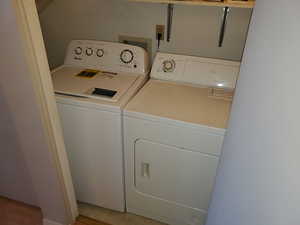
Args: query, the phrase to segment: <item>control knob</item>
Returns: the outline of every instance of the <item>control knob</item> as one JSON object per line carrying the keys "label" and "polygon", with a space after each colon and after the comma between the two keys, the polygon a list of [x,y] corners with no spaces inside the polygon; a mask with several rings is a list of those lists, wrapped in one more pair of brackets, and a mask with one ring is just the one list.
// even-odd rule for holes
{"label": "control knob", "polygon": [[86,55],[89,56],[93,55],[93,49],[91,48],[87,48],[86,51]]}
{"label": "control knob", "polygon": [[132,62],[134,57],[133,52],[131,50],[127,49],[126,49],[122,51],[120,55],[120,58],[123,63],[128,64]]}
{"label": "control knob", "polygon": [[97,54],[98,57],[103,57],[104,53],[104,50],[102,49],[98,49],[96,54]]}
{"label": "control knob", "polygon": [[76,47],[74,51],[76,55],[81,55],[82,53],[82,48],[81,47],[77,47],[77,49]]}
{"label": "control knob", "polygon": [[163,61],[163,71],[166,72],[173,72],[175,70],[176,64],[174,60],[167,60]]}

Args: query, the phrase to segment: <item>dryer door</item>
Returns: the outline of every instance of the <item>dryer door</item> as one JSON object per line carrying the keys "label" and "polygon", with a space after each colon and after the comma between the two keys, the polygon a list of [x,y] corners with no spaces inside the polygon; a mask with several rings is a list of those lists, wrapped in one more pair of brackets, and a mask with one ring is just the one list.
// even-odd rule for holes
{"label": "dryer door", "polygon": [[146,140],[140,139],[136,141],[135,148],[135,183],[136,189],[140,192],[165,201],[205,211],[208,209],[211,192],[213,188],[214,180],[218,163],[218,157],[168,145],[153,142]]}

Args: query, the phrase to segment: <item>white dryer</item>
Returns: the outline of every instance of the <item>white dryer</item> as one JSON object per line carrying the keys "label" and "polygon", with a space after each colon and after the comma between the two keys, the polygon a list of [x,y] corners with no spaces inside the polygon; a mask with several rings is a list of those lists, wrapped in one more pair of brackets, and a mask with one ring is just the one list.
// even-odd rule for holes
{"label": "white dryer", "polygon": [[124,135],[125,169],[127,211],[155,219],[173,225],[204,225],[215,177],[224,136],[231,105],[231,99],[241,63],[231,61],[158,53],[152,68],[151,78],[133,99],[129,102],[124,111]]}
{"label": "white dryer", "polygon": [[65,60],[64,65],[52,71],[52,78],[60,117],[63,128],[65,142],[71,169],[77,200],[83,202],[124,212],[125,207],[123,161],[122,124],[122,109],[143,85],[147,81],[148,67],[148,56],[142,48],[123,44],[98,41],[80,40],[70,42]]}

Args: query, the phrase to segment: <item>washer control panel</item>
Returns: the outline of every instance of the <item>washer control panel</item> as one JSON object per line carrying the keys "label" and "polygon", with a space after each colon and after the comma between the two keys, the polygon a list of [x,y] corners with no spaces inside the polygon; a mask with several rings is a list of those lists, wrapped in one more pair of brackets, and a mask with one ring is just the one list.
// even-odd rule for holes
{"label": "washer control panel", "polygon": [[94,69],[118,73],[122,73],[147,74],[149,70],[149,61],[147,52],[142,48],[135,46],[128,45],[119,43],[115,43],[99,41],[83,40],[74,40],[69,44],[67,54],[65,60],[65,65],[82,67],[90,69]]}
{"label": "washer control panel", "polygon": [[215,59],[198,57],[179,55],[163,53],[158,53],[155,58],[151,73],[151,77],[155,79],[166,80],[204,86],[224,88],[231,89],[235,88],[236,81],[239,73],[240,63],[232,61]]}

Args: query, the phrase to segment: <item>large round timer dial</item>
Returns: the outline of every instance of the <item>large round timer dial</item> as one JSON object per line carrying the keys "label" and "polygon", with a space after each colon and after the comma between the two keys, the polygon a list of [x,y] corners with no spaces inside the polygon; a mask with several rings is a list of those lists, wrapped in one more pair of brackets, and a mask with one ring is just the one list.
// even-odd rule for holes
{"label": "large round timer dial", "polygon": [[168,72],[173,72],[175,70],[176,64],[174,60],[166,60],[164,61],[163,62],[163,71],[167,73]]}
{"label": "large round timer dial", "polygon": [[120,58],[123,63],[128,64],[132,62],[134,58],[134,55],[132,51],[128,49],[126,49],[122,51],[120,55]]}

